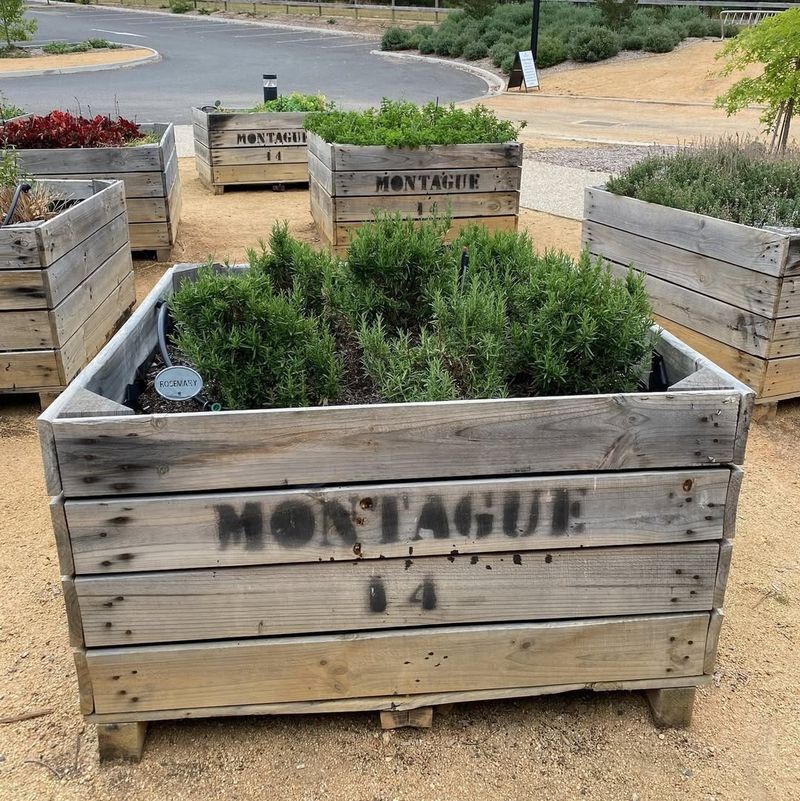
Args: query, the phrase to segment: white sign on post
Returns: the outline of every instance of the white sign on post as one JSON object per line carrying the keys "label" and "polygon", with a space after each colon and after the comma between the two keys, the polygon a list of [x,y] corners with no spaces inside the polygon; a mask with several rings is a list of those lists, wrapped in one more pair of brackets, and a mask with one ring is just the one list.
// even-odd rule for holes
{"label": "white sign on post", "polygon": [[532,51],[518,51],[509,77],[509,81],[507,89],[518,88],[524,83],[526,90],[539,88],[538,74],[533,57]]}

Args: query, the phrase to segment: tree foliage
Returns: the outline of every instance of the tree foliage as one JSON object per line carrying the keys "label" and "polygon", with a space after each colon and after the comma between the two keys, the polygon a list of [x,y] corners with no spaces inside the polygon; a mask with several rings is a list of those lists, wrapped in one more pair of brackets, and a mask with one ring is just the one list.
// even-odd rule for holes
{"label": "tree foliage", "polygon": [[8,49],[16,42],[24,42],[30,40],[38,29],[38,24],[35,19],[24,19],[25,9],[24,0],[0,0],[0,31]]}
{"label": "tree foliage", "polygon": [[763,72],[758,77],[743,77],[715,101],[717,105],[731,115],[752,104],[765,104],[766,108],[760,118],[767,131],[772,133],[772,148],[778,150],[785,150],[791,118],[800,111],[800,8],[794,8],[764,20],[754,27],[745,30],[727,43],[717,57],[727,61],[719,75],[727,76],[753,65],[763,65]]}

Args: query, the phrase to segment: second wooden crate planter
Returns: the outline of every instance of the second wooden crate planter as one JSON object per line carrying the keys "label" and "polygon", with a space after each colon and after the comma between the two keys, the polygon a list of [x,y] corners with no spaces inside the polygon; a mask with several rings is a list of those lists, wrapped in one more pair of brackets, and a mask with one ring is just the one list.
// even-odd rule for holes
{"label": "second wooden crate planter", "polygon": [[156,346],[157,301],[197,273],[195,266],[180,266],[169,271],[108,346],[39,422],[83,713],[99,726],[101,754],[139,756],[146,721],[205,716],[379,710],[389,717],[452,701],[527,696],[585,688],[647,690],[659,723],[687,724],[695,688],[712,680],[753,393],[665,331],[658,342],[671,386],[663,392],[389,405],[138,415],[122,404],[142,365],[149,364]]}
{"label": "second wooden crate planter", "polygon": [[599,188],[586,189],[583,231],[583,243],[593,255],[603,256],[619,275],[631,265],[647,275],[647,289],[657,315],[665,326],[755,390],[758,404],[770,404],[800,395],[800,230],[756,228],[614,194]]}
{"label": "second wooden crate planter", "polygon": [[48,178],[101,179],[120,180],[124,183],[128,214],[130,247],[133,251],[156,250],[158,260],[166,261],[176,240],[181,208],[181,191],[174,128],[172,124],[140,124],[141,131],[158,133],[159,143],[127,147],[16,149],[21,169],[35,177]]}
{"label": "second wooden crate planter", "polygon": [[201,107],[192,109],[196,167],[202,182],[216,194],[221,194],[226,186],[236,185],[267,184],[277,185],[308,182],[308,161],[304,121],[307,114],[302,112],[235,112],[204,111]]}
{"label": "second wooden crate planter", "polygon": [[0,393],[38,393],[43,405],[71,381],[108,340],[134,303],[135,295],[123,184],[117,181],[67,181],[43,180],[37,184],[63,199],[77,201],[49,220],[0,227]]}
{"label": "second wooden crate planter", "polygon": [[352,230],[364,222],[375,219],[375,212],[397,213],[415,219],[429,218],[435,213],[451,215],[454,232],[471,223],[477,223],[495,230],[515,230],[518,220],[522,157],[522,143],[488,144],[438,145],[416,148],[330,144],[314,133],[308,133],[310,212],[325,243],[337,249],[347,247]]}

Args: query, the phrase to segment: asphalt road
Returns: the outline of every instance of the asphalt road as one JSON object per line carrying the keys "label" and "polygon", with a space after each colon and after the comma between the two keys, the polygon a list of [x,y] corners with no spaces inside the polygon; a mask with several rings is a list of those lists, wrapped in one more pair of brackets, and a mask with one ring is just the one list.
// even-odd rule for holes
{"label": "asphalt road", "polygon": [[280,92],[320,92],[344,107],[360,107],[377,104],[383,96],[421,102],[437,98],[443,103],[477,97],[486,92],[486,84],[477,77],[450,67],[423,63],[404,63],[369,54],[379,46],[376,39],[311,29],[299,30],[256,24],[232,23],[208,18],[144,13],[80,5],[64,7],[36,5],[29,9],[40,25],[36,41],[79,41],[94,37],[150,47],[162,54],[162,61],[130,68],[71,74],[4,78],[0,86],[7,99],[37,114],[58,108],[95,113],[117,113],[141,121],[164,120],[189,124],[191,107],[220,100],[227,105],[250,105],[262,98],[262,73],[277,73]]}

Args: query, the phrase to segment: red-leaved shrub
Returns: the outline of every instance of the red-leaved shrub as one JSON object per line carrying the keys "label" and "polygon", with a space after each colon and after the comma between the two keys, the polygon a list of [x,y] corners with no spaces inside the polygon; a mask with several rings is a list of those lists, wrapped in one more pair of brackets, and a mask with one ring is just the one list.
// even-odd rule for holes
{"label": "red-leaved shrub", "polygon": [[142,132],[136,124],[121,117],[115,119],[98,115],[90,119],[57,110],[45,116],[32,116],[8,122],[0,127],[0,146],[12,146],[18,148],[72,148],[121,146],[142,136]]}

